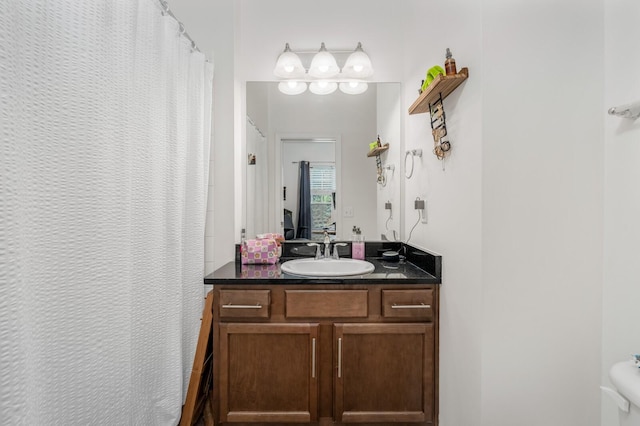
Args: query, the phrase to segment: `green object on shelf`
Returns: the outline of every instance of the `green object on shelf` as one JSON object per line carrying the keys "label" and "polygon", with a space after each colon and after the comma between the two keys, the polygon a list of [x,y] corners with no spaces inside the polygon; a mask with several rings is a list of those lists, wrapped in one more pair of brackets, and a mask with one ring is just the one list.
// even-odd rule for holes
{"label": "green object on shelf", "polygon": [[373,151],[374,149],[378,147],[378,145],[377,141],[376,141],[369,143],[369,151]]}
{"label": "green object on shelf", "polygon": [[436,65],[432,67],[427,71],[426,77],[421,89],[423,91],[425,91],[429,84],[439,75],[445,75],[445,72],[443,68],[437,65]]}

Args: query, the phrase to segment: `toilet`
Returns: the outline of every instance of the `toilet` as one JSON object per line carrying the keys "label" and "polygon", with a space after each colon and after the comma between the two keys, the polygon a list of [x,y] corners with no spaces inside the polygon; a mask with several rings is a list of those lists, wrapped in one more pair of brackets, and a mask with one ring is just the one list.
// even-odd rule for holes
{"label": "toilet", "polygon": [[609,375],[611,382],[615,388],[615,390],[601,385],[601,389],[615,401],[618,407],[620,426],[640,426],[640,370],[633,360],[616,363],[610,369]]}

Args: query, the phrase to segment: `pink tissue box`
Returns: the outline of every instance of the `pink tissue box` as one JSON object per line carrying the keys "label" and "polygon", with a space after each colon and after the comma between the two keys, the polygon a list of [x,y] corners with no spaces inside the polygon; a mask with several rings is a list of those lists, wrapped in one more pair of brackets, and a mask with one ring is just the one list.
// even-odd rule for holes
{"label": "pink tissue box", "polygon": [[241,246],[241,264],[274,264],[278,262],[281,250],[281,248],[275,239],[271,238],[267,238],[263,239],[250,239],[245,241]]}

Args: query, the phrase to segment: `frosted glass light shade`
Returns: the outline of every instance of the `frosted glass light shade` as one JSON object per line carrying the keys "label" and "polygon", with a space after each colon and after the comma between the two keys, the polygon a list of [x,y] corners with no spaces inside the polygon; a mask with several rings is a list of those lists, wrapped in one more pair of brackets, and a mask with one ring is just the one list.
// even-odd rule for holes
{"label": "frosted glass light shade", "polygon": [[302,93],[306,91],[307,87],[307,83],[299,81],[285,81],[279,83],[278,88],[282,93],[289,95],[297,95]]}
{"label": "frosted glass light shade", "polygon": [[321,47],[318,53],[316,53],[312,60],[309,70],[309,75],[315,78],[331,78],[337,75],[340,71],[340,70],[334,57],[331,53],[327,51],[324,43],[321,43]]}
{"label": "frosted glass light shade", "polygon": [[282,78],[300,78],[304,76],[305,70],[298,55],[291,51],[288,43],[286,43],[285,49],[279,56],[274,71],[275,75]]}
{"label": "frosted glass light shade", "polygon": [[371,61],[367,54],[363,51],[361,43],[359,42],[355,50],[348,58],[342,71],[344,75],[350,78],[367,78],[373,74],[373,70]]}
{"label": "frosted glass light shade", "polygon": [[337,89],[338,85],[336,82],[324,81],[312,81],[309,86],[309,90],[313,93],[319,95],[325,95],[333,93]]}
{"label": "frosted glass light shade", "polygon": [[344,93],[354,95],[361,94],[365,92],[368,88],[368,84],[364,82],[356,81],[350,82],[341,82],[339,85],[340,90]]}

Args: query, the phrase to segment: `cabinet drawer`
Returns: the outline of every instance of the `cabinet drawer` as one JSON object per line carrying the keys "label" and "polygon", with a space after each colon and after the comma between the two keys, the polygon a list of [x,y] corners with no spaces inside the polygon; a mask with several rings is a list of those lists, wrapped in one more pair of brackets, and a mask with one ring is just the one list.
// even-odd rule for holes
{"label": "cabinet drawer", "polygon": [[418,289],[414,290],[382,290],[382,313],[383,317],[392,318],[405,318],[431,320],[433,319],[433,290],[427,289]]}
{"label": "cabinet drawer", "polygon": [[220,318],[269,318],[270,314],[270,290],[221,290],[219,300]]}
{"label": "cabinet drawer", "polygon": [[363,318],[368,316],[368,290],[285,290],[286,303],[286,318],[328,318],[332,317],[351,318]]}

